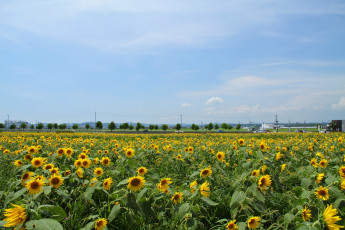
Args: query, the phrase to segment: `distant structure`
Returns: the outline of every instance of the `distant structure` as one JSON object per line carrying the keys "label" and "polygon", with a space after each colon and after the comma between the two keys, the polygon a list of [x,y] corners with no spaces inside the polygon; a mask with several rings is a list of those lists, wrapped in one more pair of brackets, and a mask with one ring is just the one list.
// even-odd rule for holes
{"label": "distant structure", "polygon": [[330,124],[328,125],[331,130],[335,132],[345,132],[345,120],[332,120]]}
{"label": "distant structure", "polygon": [[28,127],[29,125],[29,123],[25,121],[17,120],[19,121],[15,120],[5,120],[4,125],[5,123],[5,127],[9,127],[10,125],[15,124],[17,129],[18,128],[19,128],[22,123],[25,123]]}

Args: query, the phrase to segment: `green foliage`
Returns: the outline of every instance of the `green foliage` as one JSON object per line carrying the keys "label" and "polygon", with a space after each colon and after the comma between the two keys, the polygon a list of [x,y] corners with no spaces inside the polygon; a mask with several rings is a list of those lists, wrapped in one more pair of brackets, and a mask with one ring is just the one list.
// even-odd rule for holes
{"label": "green foliage", "polygon": [[43,123],[38,123],[36,127],[36,129],[40,129],[39,130],[43,129],[44,126]]}
{"label": "green foliage", "polygon": [[168,129],[168,125],[166,124],[162,124],[161,128],[164,132],[165,131]]}
{"label": "green foliage", "polygon": [[236,126],[236,130],[240,130],[241,128],[241,124],[237,124]]}
{"label": "green foliage", "polygon": [[108,130],[109,128],[112,132],[115,128],[116,130],[116,125],[112,120],[108,125]]}
{"label": "green foliage", "polygon": [[14,129],[16,129],[16,125],[15,124],[11,124],[9,128],[13,130]]}
{"label": "green foliage", "polygon": [[72,127],[72,129],[77,130],[79,128],[78,124],[73,124]]}
{"label": "green foliage", "polygon": [[20,128],[24,130],[25,129],[27,128],[27,124],[23,122],[23,123],[20,124]]}
{"label": "green foliage", "polygon": [[103,129],[103,123],[101,121],[97,121],[96,124],[96,129]]}
{"label": "green foliage", "polygon": [[48,122],[47,127],[49,130],[53,129],[54,125],[51,123],[49,123]]}
{"label": "green foliage", "polygon": [[175,127],[176,130],[180,130],[181,128],[181,124],[179,123],[177,123]]}
{"label": "green foliage", "polygon": [[87,129],[87,131],[90,127],[90,124],[86,123],[88,124],[85,124],[85,129]]}

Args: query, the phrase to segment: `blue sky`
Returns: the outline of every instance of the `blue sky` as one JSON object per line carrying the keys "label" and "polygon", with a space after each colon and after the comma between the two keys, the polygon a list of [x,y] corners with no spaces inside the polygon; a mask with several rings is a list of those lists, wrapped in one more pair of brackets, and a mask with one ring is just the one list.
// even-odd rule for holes
{"label": "blue sky", "polygon": [[345,118],[345,2],[341,0],[328,1],[314,0],[268,0],[180,1],[174,0],[158,1],[129,0],[125,1],[97,0],[30,0],[2,0],[0,4],[0,78],[1,82],[0,99],[1,106],[0,123],[10,115],[10,119],[34,122],[74,122],[93,121],[95,110],[99,121],[108,122],[178,123],[182,113],[184,123],[204,123],[213,122],[246,123],[250,120],[254,122],[273,122],[276,112],[280,122],[319,122]]}

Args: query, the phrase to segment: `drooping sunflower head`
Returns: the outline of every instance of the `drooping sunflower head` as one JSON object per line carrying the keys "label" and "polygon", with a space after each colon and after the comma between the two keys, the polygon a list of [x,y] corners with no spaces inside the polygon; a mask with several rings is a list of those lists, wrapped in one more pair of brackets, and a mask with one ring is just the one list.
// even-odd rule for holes
{"label": "drooping sunflower head", "polygon": [[[338,171],[341,178],[345,179],[345,166],[343,166],[339,168],[339,171]],[[344,159],[345,161],[345,156]]]}
{"label": "drooping sunflower head", "polygon": [[323,179],[325,175],[324,173],[320,173],[319,175],[318,173],[318,176],[316,180],[316,183],[319,184]]}
{"label": "drooping sunflower head", "polygon": [[55,174],[49,179],[49,185],[51,185],[56,188],[59,188],[63,183],[64,179],[60,177],[62,176],[61,175]]}
{"label": "drooping sunflower head", "polygon": [[315,193],[318,199],[327,200],[329,199],[329,196],[328,189],[322,186],[320,186],[319,189],[317,189]]}
{"label": "drooping sunflower head", "polygon": [[200,172],[200,176],[204,177],[205,178],[209,176],[211,176],[212,172],[211,168],[209,167],[204,169]]}
{"label": "drooping sunflower head", "polygon": [[311,165],[316,168],[320,165],[318,164],[316,159],[314,157],[311,161]]}
{"label": "drooping sunflower head", "polygon": [[327,166],[327,160],[326,159],[322,159],[319,164],[322,168],[326,168]]}
{"label": "drooping sunflower head", "polygon": [[182,202],[183,198],[183,196],[182,192],[176,192],[173,196],[171,200],[173,201],[175,205],[176,205],[181,202]]}
{"label": "drooping sunflower head", "polygon": [[107,220],[103,218],[101,219],[100,219],[96,221],[95,222],[95,228],[96,230],[100,230],[104,229],[107,225]]}
{"label": "drooping sunflower head", "polygon": [[210,191],[209,184],[207,181],[203,183],[200,187],[200,192],[202,196],[207,197],[210,195]]}
{"label": "drooping sunflower head", "polygon": [[25,182],[29,179],[31,179],[34,174],[34,172],[27,172],[23,174],[21,178],[21,181],[23,185],[27,184]]}
{"label": "drooping sunflower head", "polygon": [[127,188],[130,189],[130,190],[136,192],[134,191],[138,191],[140,190],[144,187],[145,181],[144,177],[140,176],[134,176],[136,177],[131,177],[129,178]]}
{"label": "drooping sunflower head", "polygon": [[337,209],[333,209],[332,204],[331,205],[327,204],[327,208],[325,210],[323,214],[324,214],[325,221],[328,228],[329,229],[335,230],[339,230],[340,229],[345,227],[343,226],[338,225],[335,223],[343,219],[340,218],[342,217],[336,216],[338,213]]}
{"label": "drooping sunflower head", "polygon": [[267,188],[271,186],[272,181],[270,175],[265,175],[261,177],[260,178],[258,182],[258,185],[261,191],[263,191],[267,190]]}
{"label": "drooping sunflower head", "polygon": [[82,168],[78,168],[77,173],[77,174],[79,178],[83,178],[83,176],[84,172]]}
{"label": "drooping sunflower head", "polygon": [[26,220],[26,209],[23,207],[18,205],[10,204],[14,207],[13,208],[5,209],[5,211],[4,215],[6,218],[4,219],[5,223],[3,226],[6,227],[14,227],[20,224],[23,224]]}
{"label": "drooping sunflower head", "polygon": [[108,177],[110,178],[105,179],[103,182],[103,188],[106,190],[110,190],[111,186],[113,182],[112,178]]}
{"label": "drooping sunflower head", "polygon": [[33,178],[34,179],[29,180],[26,185],[27,190],[31,195],[32,193],[32,195],[40,192],[45,184],[44,180],[37,179]]}
{"label": "drooping sunflower head", "polygon": [[141,167],[137,169],[137,174],[140,176],[145,175],[147,172],[147,168],[145,167]]}
{"label": "drooping sunflower head", "polygon": [[258,170],[253,170],[251,174],[251,176],[255,176],[255,177],[259,176],[260,172],[259,168]]}
{"label": "drooping sunflower head", "polygon": [[195,181],[197,180],[193,181],[190,185],[191,192],[194,193],[195,192],[198,185],[197,181]]}
{"label": "drooping sunflower head", "polygon": [[248,220],[247,224],[249,229],[255,229],[259,226],[260,222],[260,217],[252,217]]}
{"label": "drooping sunflower head", "polygon": [[226,227],[227,230],[238,230],[239,229],[237,225],[236,224],[236,220],[233,220],[229,222]]}
{"label": "drooping sunflower head", "polygon": [[302,215],[304,221],[309,221],[311,218],[311,210],[309,209],[307,209],[306,205],[305,207],[302,211],[301,215]]}
{"label": "drooping sunflower head", "polygon": [[14,163],[15,166],[19,167],[23,166],[24,163],[20,160],[15,160]]}
{"label": "drooping sunflower head", "polygon": [[97,168],[95,168],[93,173],[95,173],[93,174],[97,177],[99,177],[103,175],[103,169],[99,167]]}
{"label": "drooping sunflower head", "polygon": [[96,179],[98,178],[94,178],[92,179],[91,179],[90,183],[90,187],[94,187],[96,184],[98,180]]}

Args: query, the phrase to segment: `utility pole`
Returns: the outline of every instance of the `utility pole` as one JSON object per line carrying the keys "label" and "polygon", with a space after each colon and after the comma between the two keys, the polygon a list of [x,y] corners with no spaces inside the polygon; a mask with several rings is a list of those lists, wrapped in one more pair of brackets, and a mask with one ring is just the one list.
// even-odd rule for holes
{"label": "utility pole", "polygon": [[306,132],[306,120],[304,120],[304,132]]}
{"label": "utility pole", "polygon": [[276,131],[277,133],[278,131],[278,117],[276,112],[275,117]]}
{"label": "utility pole", "polygon": [[[8,117],[7,125],[7,129],[9,129],[9,115],[7,115]],[[5,127],[6,127],[6,126],[5,125]]]}
{"label": "utility pole", "polygon": [[291,128],[290,121],[289,119],[289,132],[291,132]]}
{"label": "utility pole", "polygon": [[95,127],[94,127],[96,131],[96,111],[95,113]]}
{"label": "utility pole", "polygon": [[181,121],[181,129],[182,127],[182,115],[180,115]]}

